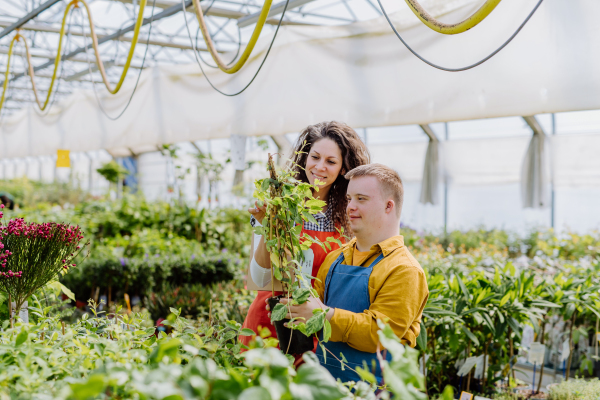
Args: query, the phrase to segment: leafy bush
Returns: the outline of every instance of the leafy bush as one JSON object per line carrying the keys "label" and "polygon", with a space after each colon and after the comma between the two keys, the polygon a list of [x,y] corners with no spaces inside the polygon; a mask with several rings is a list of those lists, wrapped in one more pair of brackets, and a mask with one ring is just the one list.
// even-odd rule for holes
{"label": "leafy bush", "polygon": [[83,201],[91,199],[92,196],[87,192],[81,189],[73,188],[71,184],[63,182],[44,183],[37,181],[30,180],[25,177],[8,180],[0,180],[0,192],[5,192],[11,194],[14,198],[15,203],[20,207],[34,209],[38,208],[45,209],[50,208],[47,206],[57,205],[62,206],[66,204],[77,204]]}
{"label": "leafy bush", "polygon": [[106,295],[110,294],[111,300],[122,299],[125,293],[131,296],[138,295],[141,299],[154,291],[158,291],[165,285],[176,285],[193,284],[210,285],[214,283],[232,280],[238,273],[242,264],[240,258],[233,254],[218,252],[201,253],[197,255],[193,254],[175,254],[169,255],[163,252],[152,254],[136,255],[132,257],[125,257],[113,248],[104,246],[94,249],[93,255],[77,268],[72,270],[61,278],[61,282],[73,291],[78,300],[94,298],[96,292]]}
{"label": "leafy bush", "polygon": [[209,285],[189,285],[175,286],[167,283],[158,291],[151,292],[143,302],[154,320],[166,317],[170,312],[170,308],[181,309],[181,314],[187,318],[199,319],[205,322],[217,321],[222,322],[231,320],[242,323],[245,318],[248,309],[255,296],[247,290],[240,287],[240,282],[221,283]]}
{"label": "leafy bush", "polygon": [[549,392],[550,396],[550,400],[597,400],[600,393],[600,381],[596,378],[591,380],[577,379],[563,382],[551,388]]}

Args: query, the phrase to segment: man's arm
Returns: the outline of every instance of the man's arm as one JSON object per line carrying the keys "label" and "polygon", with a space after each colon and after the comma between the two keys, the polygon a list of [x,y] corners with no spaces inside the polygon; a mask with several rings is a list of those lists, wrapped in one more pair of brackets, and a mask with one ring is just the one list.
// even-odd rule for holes
{"label": "man's arm", "polygon": [[418,323],[427,300],[428,290],[424,272],[416,267],[408,266],[391,273],[387,278],[375,298],[369,309],[361,313],[355,313],[341,309],[336,309],[334,314],[330,321],[332,326],[332,332],[331,341],[348,343],[352,347],[361,351],[375,353],[377,348],[378,336],[377,318],[386,321],[398,337],[414,347],[419,331]]}

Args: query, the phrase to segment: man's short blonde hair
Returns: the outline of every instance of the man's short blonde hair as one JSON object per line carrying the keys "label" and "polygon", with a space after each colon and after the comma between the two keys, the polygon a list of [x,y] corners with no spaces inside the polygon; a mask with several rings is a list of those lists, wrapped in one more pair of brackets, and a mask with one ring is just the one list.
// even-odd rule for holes
{"label": "man's short blonde hair", "polygon": [[365,176],[373,176],[377,178],[384,194],[390,196],[394,200],[396,207],[396,211],[397,217],[400,217],[403,202],[404,192],[402,180],[397,172],[391,168],[382,164],[374,163],[370,164],[364,165],[355,168],[348,172],[344,177],[349,180],[353,178]]}

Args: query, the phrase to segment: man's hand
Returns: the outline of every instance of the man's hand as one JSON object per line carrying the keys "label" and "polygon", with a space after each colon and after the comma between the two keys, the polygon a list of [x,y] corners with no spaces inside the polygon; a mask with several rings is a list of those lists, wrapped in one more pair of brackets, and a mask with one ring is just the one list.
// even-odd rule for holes
{"label": "man's hand", "polygon": [[[290,305],[289,310],[285,317],[286,319],[290,319],[295,318],[296,320],[292,323],[296,324],[304,323],[313,316],[313,310],[318,309],[327,309],[327,306],[322,303],[318,298],[310,297],[308,301],[300,305]],[[334,314],[335,310],[334,308],[330,308],[326,315],[327,320],[330,321]],[[279,303],[286,305],[288,304],[288,299],[283,297]],[[270,310],[268,304],[265,309]]]}

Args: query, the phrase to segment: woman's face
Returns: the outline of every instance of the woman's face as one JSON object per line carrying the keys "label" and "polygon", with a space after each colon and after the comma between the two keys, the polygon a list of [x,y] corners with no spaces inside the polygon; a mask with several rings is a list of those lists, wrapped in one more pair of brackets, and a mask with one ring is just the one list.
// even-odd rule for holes
{"label": "woman's face", "polygon": [[314,184],[316,178],[321,182],[319,188],[324,189],[330,187],[335,181],[340,174],[343,164],[341,151],[337,144],[332,140],[328,138],[323,138],[313,144],[308,154],[305,168],[307,177],[310,184]]}

